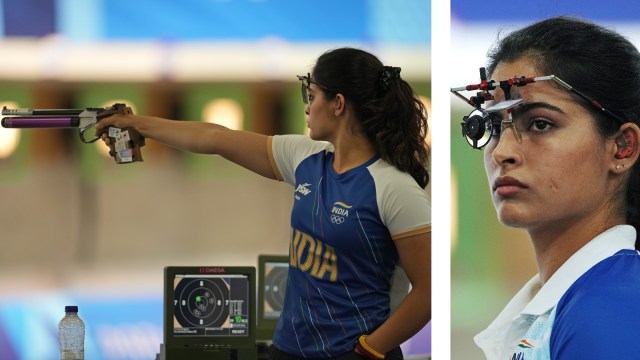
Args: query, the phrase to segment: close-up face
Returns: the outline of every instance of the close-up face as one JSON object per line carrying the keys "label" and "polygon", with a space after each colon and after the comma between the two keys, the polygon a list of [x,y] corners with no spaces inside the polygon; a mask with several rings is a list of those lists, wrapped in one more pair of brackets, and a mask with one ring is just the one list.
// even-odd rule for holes
{"label": "close-up face", "polygon": [[[606,209],[610,195],[607,186],[608,168],[605,159],[605,140],[597,133],[593,117],[588,110],[564,89],[554,85],[552,81],[543,81],[519,87],[518,92],[523,102],[511,110],[514,122],[521,135],[519,140],[511,127],[504,127],[500,136],[494,136],[484,150],[484,161],[493,201],[500,221],[507,225],[532,230],[586,219]],[[526,56],[509,63],[500,62],[490,77],[497,81],[521,76],[534,77],[548,75],[540,72]],[[496,91],[496,103],[505,99],[502,91]],[[498,115],[504,119],[508,118],[508,112],[504,111]]]}

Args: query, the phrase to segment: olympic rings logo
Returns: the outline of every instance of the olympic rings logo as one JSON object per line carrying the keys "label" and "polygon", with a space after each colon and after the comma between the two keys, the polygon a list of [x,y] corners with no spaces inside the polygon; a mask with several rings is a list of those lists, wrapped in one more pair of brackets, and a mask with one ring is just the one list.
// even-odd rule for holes
{"label": "olympic rings logo", "polygon": [[331,222],[335,224],[342,224],[345,220],[345,218],[332,213],[330,217]]}

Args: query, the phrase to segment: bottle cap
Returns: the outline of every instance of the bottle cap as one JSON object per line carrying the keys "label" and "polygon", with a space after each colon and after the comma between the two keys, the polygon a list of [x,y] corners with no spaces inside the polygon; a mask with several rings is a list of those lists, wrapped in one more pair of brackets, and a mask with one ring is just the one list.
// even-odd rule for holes
{"label": "bottle cap", "polygon": [[76,312],[77,314],[78,310],[78,306],[65,306],[65,312]]}

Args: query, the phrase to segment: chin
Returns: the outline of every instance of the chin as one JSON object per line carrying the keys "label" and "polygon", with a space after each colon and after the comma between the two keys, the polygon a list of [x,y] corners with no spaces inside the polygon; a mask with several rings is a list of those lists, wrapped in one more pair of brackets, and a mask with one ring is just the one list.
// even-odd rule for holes
{"label": "chin", "polygon": [[313,140],[318,141],[326,141],[326,137],[321,135],[322,134],[317,134],[317,133],[311,130],[309,133],[309,137]]}
{"label": "chin", "polygon": [[532,221],[531,216],[527,212],[522,209],[517,209],[513,207],[504,206],[496,208],[498,220],[503,224],[510,227],[525,227]]}
{"label": "chin", "polygon": [[510,218],[499,216],[498,219],[502,224],[509,227],[518,228],[522,228],[526,227],[527,222],[523,221],[520,219]]}

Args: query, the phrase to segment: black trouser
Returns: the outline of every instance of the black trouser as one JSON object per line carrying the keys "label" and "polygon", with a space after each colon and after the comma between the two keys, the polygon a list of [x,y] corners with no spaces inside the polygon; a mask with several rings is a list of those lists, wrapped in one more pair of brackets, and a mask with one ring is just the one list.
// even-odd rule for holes
{"label": "black trouser", "polygon": [[[302,357],[293,356],[281,351],[277,349],[272,345],[269,350],[269,360],[314,360],[312,359],[306,359]],[[354,351],[345,354],[324,360],[362,360],[366,358],[358,354]],[[387,353],[384,360],[402,360],[404,359],[402,351],[400,347],[398,347]]]}

